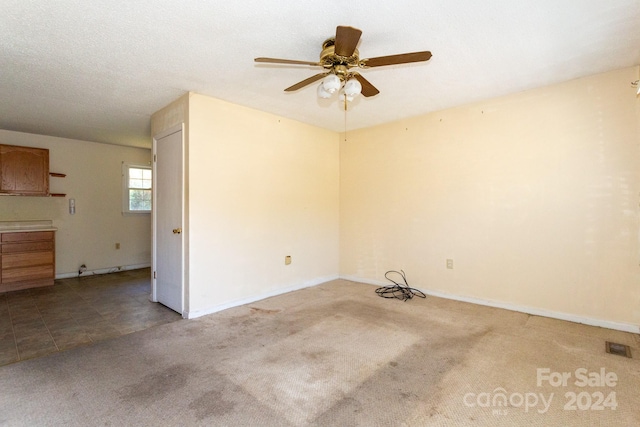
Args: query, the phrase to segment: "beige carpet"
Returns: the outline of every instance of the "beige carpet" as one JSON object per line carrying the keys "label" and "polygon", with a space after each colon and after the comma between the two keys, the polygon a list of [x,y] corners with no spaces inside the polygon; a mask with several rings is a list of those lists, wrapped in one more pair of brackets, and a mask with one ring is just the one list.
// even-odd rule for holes
{"label": "beige carpet", "polygon": [[[197,319],[180,321],[46,357],[0,367],[0,425],[57,425],[74,426],[121,425],[294,426],[505,426],[640,425],[640,342],[636,335],[430,297],[405,302],[380,298],[371,286],[339,280]],[[604,353],[605,340],[631,345],[634,359]]]}

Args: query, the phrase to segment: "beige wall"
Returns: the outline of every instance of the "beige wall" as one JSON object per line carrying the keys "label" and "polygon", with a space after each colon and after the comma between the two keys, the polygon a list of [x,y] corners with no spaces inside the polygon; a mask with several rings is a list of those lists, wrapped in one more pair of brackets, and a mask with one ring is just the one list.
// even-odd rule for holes
{"label": "beige wall", "polygon": [[154,137],[163,132],[184,123],[186,128],[188,127],[189,107],[189,101],[190,93],[187,93],[160,110],[154,113],[151,118],[151,136]]}
{"label": "beige wall", "polygon": [[[189,317],[200,314],[241,301],[323,282],[338,277],[339,204],[339,147],[338,134],[276,116],[192,93],[189,98],[188,146],[189,300]],[[285,255],[292,255],[292,265],[284,265]]]}
{"label": "beige wall", "polygon": [[[58,228],[56,235],[56,277],[76,275],[81,264],[86,264],[89,272],[106,272],[118,267],[131,268],[150,265],[150,215],[122,215],[122,161],[140,164],[149,164],[151,153],[149,149],[127,147],[0,130],[0,143],[49,149],[51,171],[67,174],[66,178],[50,178],[50,191],[56,193],[65,193],[66,197],[40,197],[0,196],[0,221],[43,220],[52,220],[54,226]],[[76,198],[76,215],[70,215],[68,209],[68,198]],[[115,250],[115,242],[121,243],[121,249]]]}
{"label": "beige wall", "polygon": [[[404,269],[411,285],[437,293],[557,315],[568,314],[567,318],[604,320],[635,331],[640,323],[639,211],[640,179],[640,102],[629,82],[639,79],[637,66],[373,128],[349,132],[347,142],[341,142],[340,163],[340,276],[373,282],[384,282],[384,271]],[[454,269],[446,269],[446,259],[454,259]]]}

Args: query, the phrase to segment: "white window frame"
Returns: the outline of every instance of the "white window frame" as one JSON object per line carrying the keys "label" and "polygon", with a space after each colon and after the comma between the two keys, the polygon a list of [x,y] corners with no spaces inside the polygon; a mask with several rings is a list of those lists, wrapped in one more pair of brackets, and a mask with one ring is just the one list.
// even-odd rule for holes
{"label": "white window frame", "polygon": [[[152,165],[143,165],[132,163],[122,162],[122,184],[123,188],[122,195],[122,211],[123,215],[129,215],[150,214],[152,209],[146,210],[130,210],[129,190],[132,188],[129,185],[129,172],[131,168],[138,169],[143,169],[147,170],[152,171]],[[144,190],[149,190],[152,195],[153,193],[153,182],[152,187]]]}

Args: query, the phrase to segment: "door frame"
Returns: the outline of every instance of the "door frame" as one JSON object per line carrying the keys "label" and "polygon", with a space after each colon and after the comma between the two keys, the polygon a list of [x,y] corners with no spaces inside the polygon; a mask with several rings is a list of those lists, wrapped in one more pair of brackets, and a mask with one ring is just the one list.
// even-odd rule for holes
{"label": "door frame", "polygon": [[181,144],[182,150],[182,175],[181,179],[182,185],[181,217],[182,217],[181,250],[181,258],[180,262],[182,271],[182,316],[185,317],[188,312],[186,295],[188,286],[186,268],[187,266],[185,250],[188,233],[187,221],[185,220],[186,180],[186,166],[185,131],[184,123],[180,123],[161,132],[153,136],[152,149],[152,174],[153,179],[152,194],[152,267],[151,277],[152,285],[150,299],[154,302],[158,302],[157,295],[157,282],[156,277],[157,255],[158,251],[157,244],[157,211],[155,201],[157,198],[157,188],[156,184],[157,174],[157,145],[159,140],[173,134],[181,131],[182,140]]}

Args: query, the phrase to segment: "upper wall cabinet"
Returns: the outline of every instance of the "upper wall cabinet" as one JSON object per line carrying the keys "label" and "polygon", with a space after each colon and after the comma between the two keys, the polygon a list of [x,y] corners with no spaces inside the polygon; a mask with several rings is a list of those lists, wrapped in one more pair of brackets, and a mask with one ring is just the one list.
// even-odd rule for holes
{"label": "upper wall cabinet", "polygon": [[49,196],[49,150],[45,149],[6,145],[0,144],[0,193],[5,194],[36,196]]}

